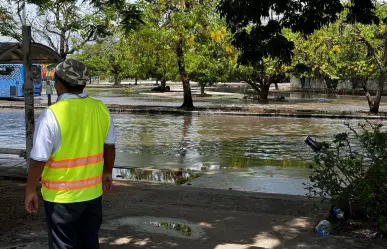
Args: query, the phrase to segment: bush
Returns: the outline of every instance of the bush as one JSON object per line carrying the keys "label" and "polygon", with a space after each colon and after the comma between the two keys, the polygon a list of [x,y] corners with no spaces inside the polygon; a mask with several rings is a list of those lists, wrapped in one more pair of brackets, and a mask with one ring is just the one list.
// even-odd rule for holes
{"label": "bush", "polygon": [[387,229],[387,224],[386,220],[387,214],[387,132],[383,130],[383,125],[374,125],[369,122],[365,124],[358,124],[358,130],[347,124],[348,132],[335,135],[335,140],[331,143],[323,143],[321,152],[316,155],[311,167],[312,171],[310,177],[311,183],[306,186],[309,191],[310,196],[318,196],[325,200],[330,200],[332,204],[343,209],[348,218],[363,219],[378,224],[380,229],[385,233]]}

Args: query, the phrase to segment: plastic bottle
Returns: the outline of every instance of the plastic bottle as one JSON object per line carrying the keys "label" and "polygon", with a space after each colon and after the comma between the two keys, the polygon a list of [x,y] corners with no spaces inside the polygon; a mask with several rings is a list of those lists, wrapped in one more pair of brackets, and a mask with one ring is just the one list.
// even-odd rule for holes
{"label": "plastic bottle", "polygon": [[344,219],[345,215],[344,217],[344,212],[339,208],[334,208],[332,211],[332,213],[336,218],[340,220]]}
{"label": "plastic bottle", "polygon": [[315,153],[319,153],[322,147],[320,143],[319,143],[314,139],[310,136],[307,136],[304,141],[305,141],[305,142]]}
{"label": "plastic bottle", "polygon": [[332,226],[330,222],[326,220],[321,220],[315,228],[315,232],[318,236],[319,235],[325,236],[330,234],[332,230]]}

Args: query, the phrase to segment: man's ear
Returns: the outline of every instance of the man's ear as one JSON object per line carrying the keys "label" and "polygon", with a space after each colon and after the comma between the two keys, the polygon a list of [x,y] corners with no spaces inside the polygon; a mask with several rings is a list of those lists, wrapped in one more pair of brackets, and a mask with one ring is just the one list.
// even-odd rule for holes
{"label": "man's ear", "polygon": [[64,86],[61,81],[57,81],[56,83],[56,87],[57,91],[64,92],[66,90]]}

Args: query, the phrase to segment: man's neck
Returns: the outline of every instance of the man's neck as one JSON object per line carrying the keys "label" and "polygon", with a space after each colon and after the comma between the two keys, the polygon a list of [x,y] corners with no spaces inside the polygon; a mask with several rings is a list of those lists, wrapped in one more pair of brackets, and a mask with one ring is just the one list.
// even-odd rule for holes
{"label": "man's neck", "polygon": [[66,94],[69,95],[75,95],[79,97],[80,98],[88,97],[86,96],[88,95],[84,96],[80,96],[86,93],[82,92],[78,93],[65,92],[59,95],[57,100],[59,101],[59,100],[63,99],[63,98]]}

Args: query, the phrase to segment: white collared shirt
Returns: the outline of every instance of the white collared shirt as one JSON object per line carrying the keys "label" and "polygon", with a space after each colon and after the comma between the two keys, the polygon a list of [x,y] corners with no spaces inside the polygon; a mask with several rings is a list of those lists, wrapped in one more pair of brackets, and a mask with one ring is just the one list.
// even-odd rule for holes
{"label": "white collared shirt", "polygon": [[[39,117],[36,123],[33,141],[33,148],[30,156],[32,160],[44,162],[47,162],[51,155],[55,153],[61,145],[62,141],[59,125],[52,111],[48,107]],[[110,125],[109,130],[107,136],[105,140],[105,144],[115,144],[116,140],[116,131],[114,125],[113,118],[109,112],[110,118]],[[78,94],[73,94],[65,93],[58,97],[58,101],[65,99],[80,98],[84,98],[89,97],[87,93]]]}

